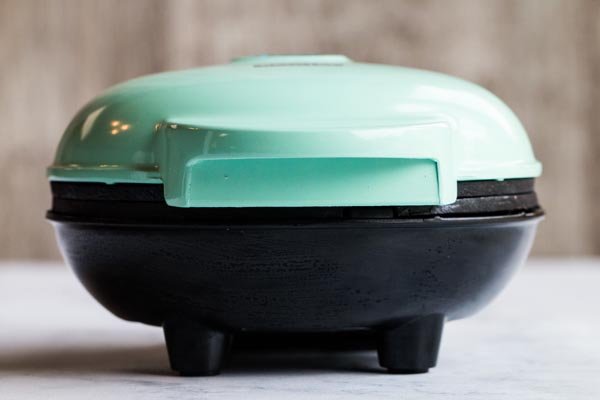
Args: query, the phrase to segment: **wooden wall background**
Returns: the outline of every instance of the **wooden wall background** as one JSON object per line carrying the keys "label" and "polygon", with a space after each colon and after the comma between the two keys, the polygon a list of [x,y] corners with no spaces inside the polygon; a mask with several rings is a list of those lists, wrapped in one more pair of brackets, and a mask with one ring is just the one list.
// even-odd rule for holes
{"label": "wooden wall background", "polygon": [[263,53],[343,53],[356,60],[420,67],[457,75],[479,83],[495,92],[515,110],[529,130],[537,157],[543,161],[546,170],[537,188],[548,215],[540,230],[534,252],[546,255],[600,254],[600,171],[600,0],[424,0],[405,1],[383,0],[221,0],[205,1],[183,0],[0,0],[0,258],[58,258],[58,254],[49,224],[44,221],[44,213],[51,200],[44,175],[64,126],[81,105],[106,87],[126,79],[153,72],[225,62],[235,56]]}

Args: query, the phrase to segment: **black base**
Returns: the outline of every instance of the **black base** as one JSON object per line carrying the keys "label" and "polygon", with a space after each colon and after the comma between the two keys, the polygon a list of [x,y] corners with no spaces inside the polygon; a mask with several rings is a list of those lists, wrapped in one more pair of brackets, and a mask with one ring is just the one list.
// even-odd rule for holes
{"label": "black base", "polygon": [[108,309],[124,319],[164,326],[172,367],[183,375],[212,375],[220,370],[231,335],[241,331],[286,332],[317,332],[369,328],[381,333],[378,347],[381,364],[391,372],[423,372],[434,366],[444,318],[455,319],[469,315],[488,303],[503,287],[526,256],[532,241],[537,220],[535,214],[499,218],[416,221],[362,221],[285,225],[237,225],[167,226],[61,222],[56,226],[63,253],[86,288]]}

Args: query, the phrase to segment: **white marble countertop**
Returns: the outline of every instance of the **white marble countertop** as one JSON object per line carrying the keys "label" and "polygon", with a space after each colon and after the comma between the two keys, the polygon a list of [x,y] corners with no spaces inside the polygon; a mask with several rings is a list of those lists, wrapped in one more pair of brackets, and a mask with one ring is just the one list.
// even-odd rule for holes
{"label": "white marble countertop", "polygon": [[277,352],[235,355],[230,366],[222,376],[204,378],[181,378],[170,372],[161,330],[119,320],[100,307],[82,288],[68,269],[61,265],[22,263],[0,263],[0,400],[27,399],[202,399],[206,398],[335,399],[396,397],[410,399],[600,399],[600,260],[532,260],[494,303],[475,317],[449,323],[445,329],[438,367],[423,375],[390,375],[380,372],[374,352],[359,351],[341,352]]}

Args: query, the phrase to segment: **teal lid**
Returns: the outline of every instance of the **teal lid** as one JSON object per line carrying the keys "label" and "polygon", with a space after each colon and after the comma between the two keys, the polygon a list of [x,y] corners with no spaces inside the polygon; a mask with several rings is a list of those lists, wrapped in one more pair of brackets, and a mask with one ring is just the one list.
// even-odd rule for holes
{"label": "teal lid", "polygon": [[542,166],[534,157],[526,132],[520,122],[505,104],[485,89],[463,80],[432,72],[406,68],[353,62],[340,55],[283,55],[238,58],[226,65],[157,74],[135,79],[111,88],[87,104],[68,125],[58,148],[54,164],[48,168],[49,179],[55,181],[163,184],[167,204],[181,207],[357,206],[450,204],[457,199],[457,181],[539,177]]}

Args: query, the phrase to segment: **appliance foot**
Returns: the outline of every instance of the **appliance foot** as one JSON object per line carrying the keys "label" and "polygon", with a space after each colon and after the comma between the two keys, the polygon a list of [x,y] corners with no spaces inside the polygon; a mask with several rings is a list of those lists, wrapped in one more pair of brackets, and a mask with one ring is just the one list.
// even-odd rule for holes
{"label": "appliance foot", "polygon": [[440,313],[426,316],[416,317],[394,326],[380,328],[378,335],[378,343],[377,347],[380,366],[387,369],[389,373],[407,374],[424,373],[436,365],[445,317]]}
{"label": "appliance foot", "polygon": [[225,331],[191,320],[179,319],[165,321],[163,327],[171,368],[183,376],[209,376],[219,374],[231,344],[232,335]]}

